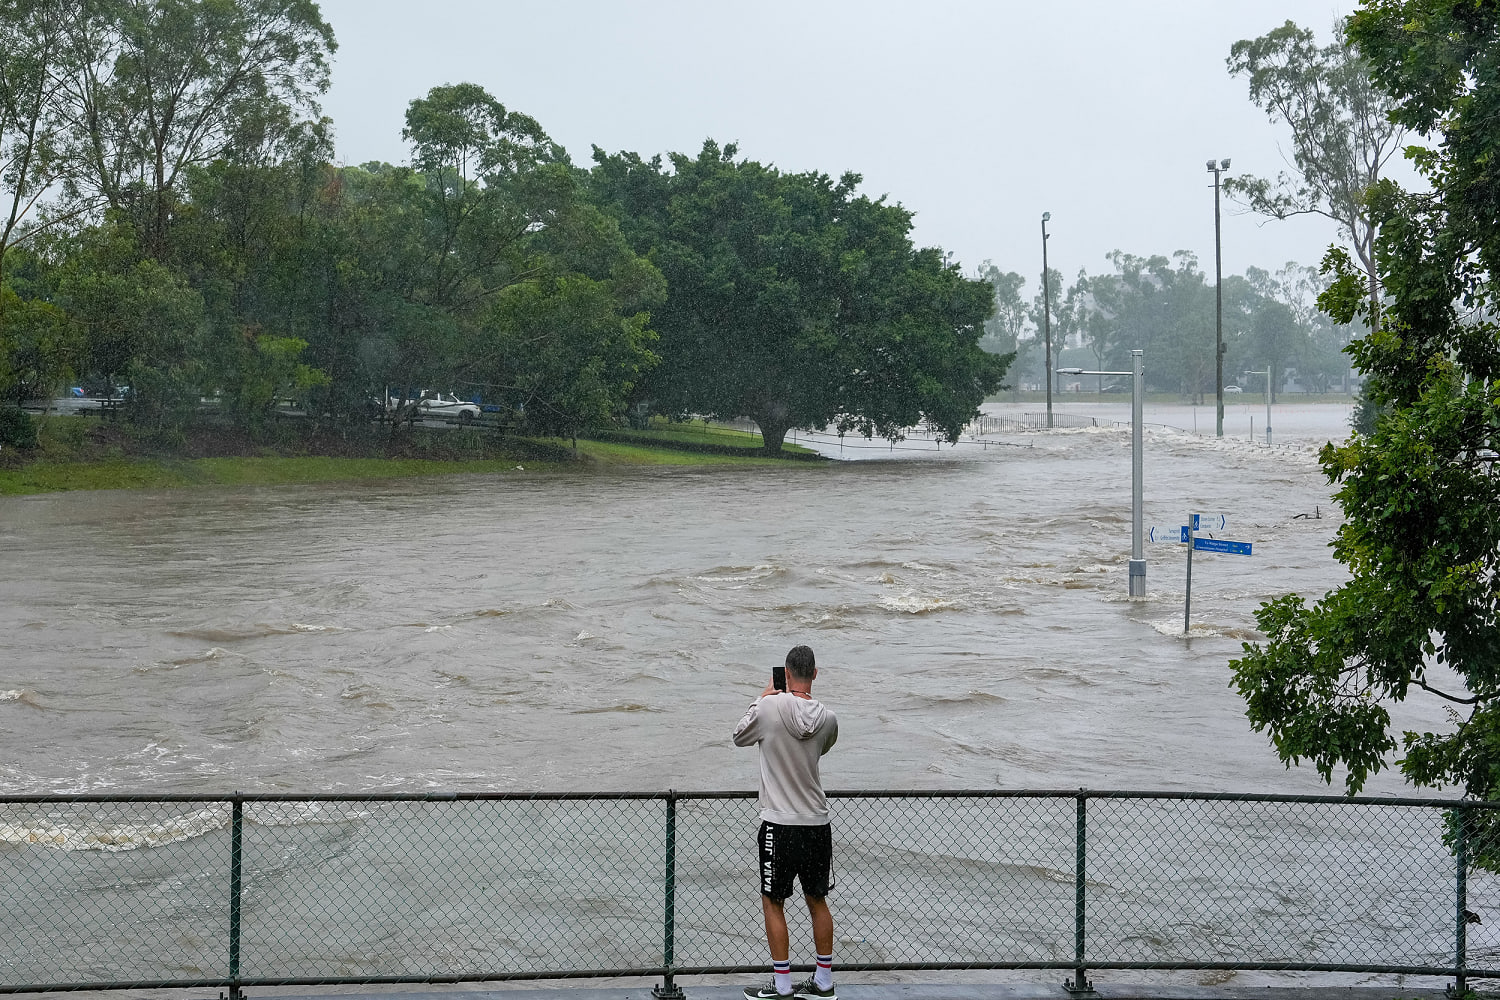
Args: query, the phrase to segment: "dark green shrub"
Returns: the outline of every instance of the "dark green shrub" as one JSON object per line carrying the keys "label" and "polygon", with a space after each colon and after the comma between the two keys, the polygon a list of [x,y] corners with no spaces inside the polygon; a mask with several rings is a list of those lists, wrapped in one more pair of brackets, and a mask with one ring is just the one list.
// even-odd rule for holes
{"label": "dark green shrub", "polygon": [[0,406],[0,445],[8,445],[28,450],[36,447],[38,442],[36,426],[31,417],[19,408],[14,406]]}

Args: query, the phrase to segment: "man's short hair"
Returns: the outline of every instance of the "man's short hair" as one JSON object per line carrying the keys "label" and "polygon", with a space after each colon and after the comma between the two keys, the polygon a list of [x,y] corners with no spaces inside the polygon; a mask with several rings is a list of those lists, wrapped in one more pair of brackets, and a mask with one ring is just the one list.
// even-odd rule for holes
{"label": "man's short hair", "polygon": [[816,672],[816,666],[814,654],[810,647],[803,645],[799,645],[792,648],[786,656],[785,666],[791,675],[801,681],[812,681]]}

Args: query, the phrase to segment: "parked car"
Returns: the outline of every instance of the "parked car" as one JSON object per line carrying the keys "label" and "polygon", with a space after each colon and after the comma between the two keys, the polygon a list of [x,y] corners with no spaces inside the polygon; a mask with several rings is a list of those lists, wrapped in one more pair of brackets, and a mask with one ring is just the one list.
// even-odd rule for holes
{"label": "parked car", "polygon": [[[460,399],[450,393],[421,390],[417,396],[416,407],[418,416],[432,416],[458,420],[463,423],[469,423],[479,417],[481,409],[478,404]],[[401,406],[403,401],[400,397],[394,396],[388,400],[388,409],[394,410]],[[410,403],[409,399],[404,402]]]}
{"label": "parked car", "polygon": [[1223,390],[1225,394],[1239,394],[1243,392],[1242,387],[1235,385],[1226,385]]}

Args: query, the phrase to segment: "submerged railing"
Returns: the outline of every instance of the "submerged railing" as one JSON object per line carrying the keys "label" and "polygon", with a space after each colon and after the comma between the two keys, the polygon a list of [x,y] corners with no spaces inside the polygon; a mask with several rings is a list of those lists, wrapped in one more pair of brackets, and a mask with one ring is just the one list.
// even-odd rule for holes
{"label": "submerged railing", "polygon": [[[0,993],[109,989],[227,988],[233,998],[249,986],[428,983],[629,976],[661,977],[658,996],[680,996],[679,976],[763,971],[767,963],[757,893],[754,794],[742,792],[0,797]],[[1082,991],[1100,970],[1297,970],[1452,977],[1461,991],[1469,977],[1500,976],[1500,951],[1468,930],[1500,897],[1496,879],[1467,865],[1474,816],[1491,806],[1457,800],[1081,791],[834,791],[836,964],[839,971],[980,969],[1068,970],[1068,989]],[[793,960],[811,958],[805,910],[792,902]]]}

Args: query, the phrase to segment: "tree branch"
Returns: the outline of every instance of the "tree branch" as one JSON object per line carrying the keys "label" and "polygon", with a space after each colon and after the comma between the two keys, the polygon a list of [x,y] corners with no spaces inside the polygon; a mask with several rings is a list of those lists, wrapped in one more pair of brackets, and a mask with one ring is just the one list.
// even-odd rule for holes
{"label": "tree branch", "polygon": [[1458,704],[1476,704],[1493,699],[1496,695],[1476,695],[1466,698],[1454,696],[1431,686],[1418,678],[1415,683],[1418,687],[1448,701]]}

